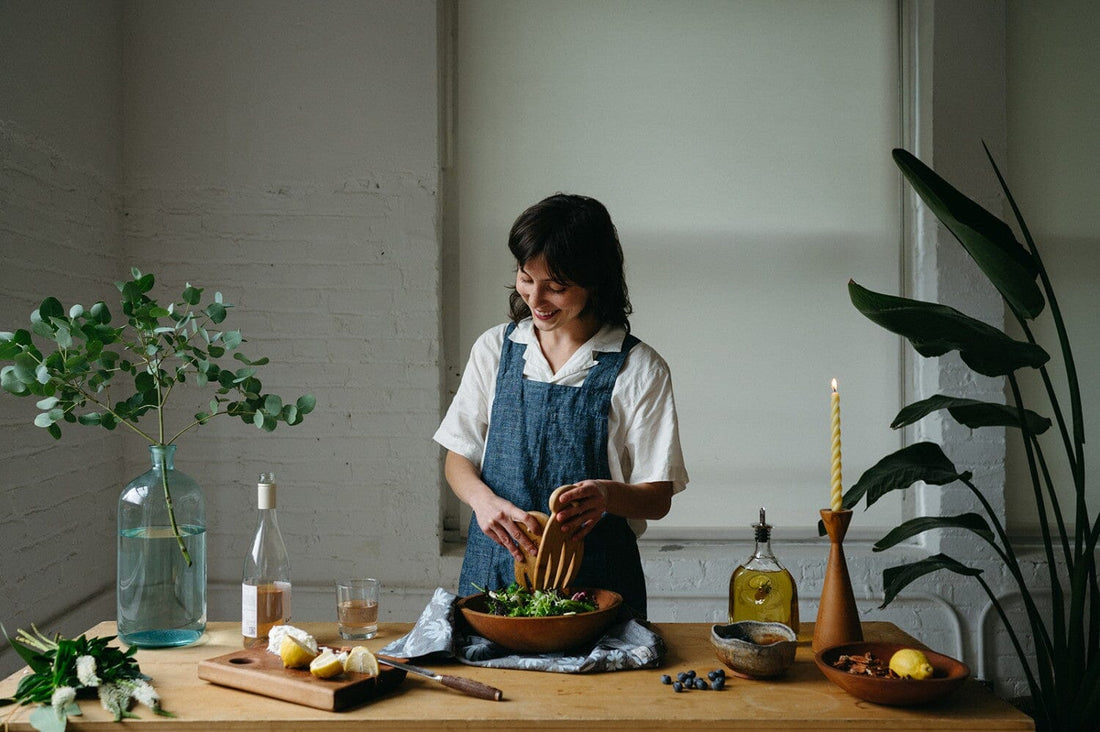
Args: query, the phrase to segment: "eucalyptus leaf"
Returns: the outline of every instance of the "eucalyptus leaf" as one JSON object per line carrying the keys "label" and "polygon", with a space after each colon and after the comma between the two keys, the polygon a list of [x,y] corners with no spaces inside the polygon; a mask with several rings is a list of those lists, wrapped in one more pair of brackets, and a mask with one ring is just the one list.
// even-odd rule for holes
{"label": "eucalyptus leaf", "polygon": [[1014,340],[999,330],[947,306],[877,293],[850,281],[849,294],[853,305],[868,318],[882,327],[905,337],[922,356],[929,357],[940,356],[956,350],[966,365],[981,374],[992,377],[1003,376],[1025,366],[1035,368],[1044,365],[1050,357],[1040,346],[1032,343]]}
{"label": "eucalyptus leaf", "polygon": [[1008,225],[962,194],[909,152],[897,148],[893,153],[894,160],[903,174],[924,202],[963,246],[990,281],[1014,309],[1032,320],[1042,312],[1045,302],[1041,291],[1036,283],[1038,268],[1032,256],[1016,239]]}
{"label": "eucalyptus leaf", "polygon": [[885,550],[922,533],[930,530],[945,529],[961,529],[973,532],[989,543],[993,543],[994,535],[987,521],[979,514],[971,512],[956,516],[946,517],[918,517],[907,521],[892,530],[885,536],[873,545],[873,551],[877,552]]}
{"label": "eucalyptus leaf", "polygon": [[888,568],[883,571],[884,591],[884,600],[879,609],[886,608],[906,586],[927,574],[942,570],[948,570],[964,576],[976,576],[981,574],[983,570],[969,567],[961,563],[947,555],[940,553],[916,562]]}
{"label": "eucalyptus leaf", "polygon": [[301,415],[305,415],[311,412],[316,407],[316,398],[312,395],[307,395],[300,396],[296,403],[298,411]]}
{"label": "eucalyptus leaf", "polygon": [[15,367],[11,365],[0,368],[0,386],[6,391],[15,395],[20,396],[29,395],[29,390],[24,380],[20,378]]}
{"label": "eucalyptus leaf", "polygon": [[266,414],[273,415],[277,415],[281,413],[283,406],[281,398],[276,395],[267,395],[264,400],[263,410]]}
{"label": "eucalyptus leaf", "polygon": [[54,709],[50,704],[42,704],[33,710],[28,717],[30,724],[39,732],[64,732],[67,724],[67,715]]}
{"label": "eucalyptus leaf", "polygon": [[[895,429],[907,426],[938,410],[947,409],[956,422],[973,429],[989,426],[1004,426],[1020,428],[1019,411],[1012,406],[939,394],[906,406],[900,411],[891,424]],[[1033,434],[1038,435],[1047,431],[1051,425],[1051,420],[1030,410],[1024,409],[1025,417],[1028,430]]]}

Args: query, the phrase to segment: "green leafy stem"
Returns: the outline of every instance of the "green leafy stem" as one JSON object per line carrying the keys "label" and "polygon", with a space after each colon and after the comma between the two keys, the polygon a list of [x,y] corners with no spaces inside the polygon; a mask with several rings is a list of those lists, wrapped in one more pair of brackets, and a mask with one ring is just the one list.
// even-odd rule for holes
{"label": "green leafy stem", "polygon": [[[272,432],[280,422],[297,426],[316,405],[314,396],[306,394],[287,404],[276,394],[265,394],[256,372],[269,358],[250,359],[237,349],[246,341],[239,330],[218,330],[232,305],[225,303],[219,291],[208,304],[202,305],[203,289],[187,284],[178,300],[163,306],[149,296],[156,278],[133,268],[130,281],[116,283],[126,324],[115,328],[108,305],[101,301],[86,309],[77,303],[66,312],[59,299],[47,296],[31,315],[31,328],[0,333],[0,362],[11,362],[0,368],[0,386],[12,395],[39,397],[34,423],[59,440],[64,422],[114,429],[121,425],[155,445],[169,445],[194,428],[221,416],[236,417],[263,430]],[[205,408],[169,437],[165,422],[165,405],[175,389],[191,379],[198,388],[212,388],[213,394]],[[167,480],[166,466],[162,464],[162,481],[173,532],[189,565],[191,560],[179,532]],[[151,412],[156,416],[156,428],[153,433],[139,427],[139,419]],[[227,369],[218,361],[229,354],[242,365]],[[49,343],[43,351],[35,344],[35,335]]]}

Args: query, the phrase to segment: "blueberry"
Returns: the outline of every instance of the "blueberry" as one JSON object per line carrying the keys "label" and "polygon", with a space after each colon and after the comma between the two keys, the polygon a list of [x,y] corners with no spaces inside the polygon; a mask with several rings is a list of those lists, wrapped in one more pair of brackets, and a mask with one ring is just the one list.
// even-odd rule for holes
{"label": "blueberry", "polygon": [[704,690],[707,688],[707,684],[705,680],[701,678],[697,678],[695,681],[695,688],[699,690]]}
{"label": "blueberry", "polygon": [[717,678],[717,674],[716,671],[711,671],[707,673],[707,676],[708,680],[713,681]]}
{"label": "blueberry", "polygon": [[667,685],[672,683],[672,679],[671,678],[668,674],[665,674],[661,676],[661,683]]}
{"label": "blueberry", "polygon": [[696,671],[693,669],[686,671],[688,677],[693,678],[697,677],[696,676]]}
{"label": "blueberry", "polygon": [[711,689],[716,691],[721,690],[724,686],[724,678],[720,677],[715,679],[711,683]]}
{"label": "blueberry", "polygon": [[726,674],[725,670],[723,668],[719,668],[714,671],[714,672],[716,676],[720,677],[725,678]]}
{"label": "blueberry", "polygon": [[672,684],[673,691],[678,693],[682,691],[684,687],[680,681],[677,681]]}
{"label": "blueberry", "polygon": [[677,675],[677,680],[681,682],[687,680],[688,676],[686,672],[679,672]]}

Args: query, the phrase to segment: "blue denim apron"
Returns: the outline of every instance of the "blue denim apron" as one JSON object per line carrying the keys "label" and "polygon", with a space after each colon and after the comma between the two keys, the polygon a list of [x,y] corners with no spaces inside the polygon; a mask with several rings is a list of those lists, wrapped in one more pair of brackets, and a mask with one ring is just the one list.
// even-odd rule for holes
{"label": "blue denim apron", "polygon": [[[481,476],[494,492],[524,510],[548,512],[549,497],[557,487],[587,479],[611,479],[608,461],[608,416],[614,383],[630,349],[640,341],[628,333],[620,352],[593,354],[598,361],[579,388],[523,379],[525,345],[515,343],[509,337],[516,325],[510,323],[505,333]],[[584,557],[575,586],[616,590],[636,617],[646,617],[646,588],[636,536],[623,517],[606,513],[585,540]],[[507,586],[514,581],[514,560],[510,553],[482,532],[474,515],[470,522],[466,552],[460,577],[459,594],[463,596]]]}

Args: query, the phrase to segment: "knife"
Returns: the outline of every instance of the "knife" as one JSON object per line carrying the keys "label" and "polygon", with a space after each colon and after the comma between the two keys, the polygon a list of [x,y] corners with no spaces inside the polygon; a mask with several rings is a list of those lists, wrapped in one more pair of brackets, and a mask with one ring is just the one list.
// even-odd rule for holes
{"label": "knife", "polygon": [[382,656],[375,656],[380,663],[440,682],[445,686],[478,698],[496,701],[500,701],[503,697],[502,691],[496,688],[468,678],[438,673],[404,662]]}

